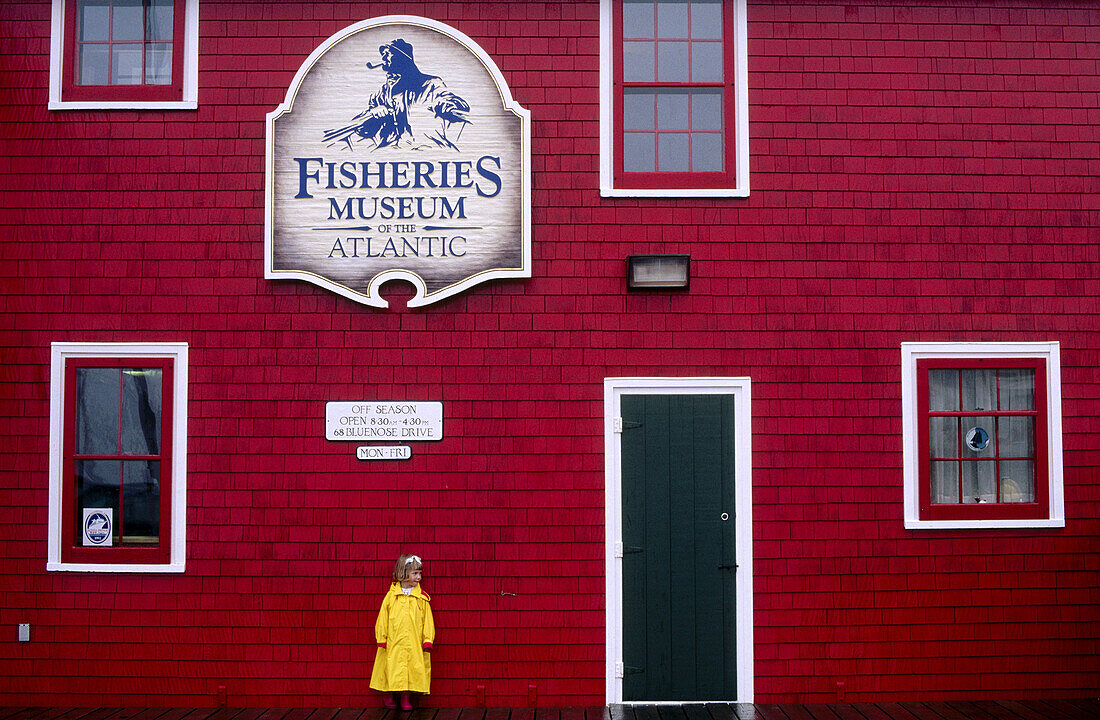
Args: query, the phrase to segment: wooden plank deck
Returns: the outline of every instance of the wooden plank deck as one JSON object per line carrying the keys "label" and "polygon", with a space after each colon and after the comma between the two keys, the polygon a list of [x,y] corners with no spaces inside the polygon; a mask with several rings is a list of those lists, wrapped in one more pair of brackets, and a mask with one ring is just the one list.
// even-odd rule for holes
{"label": "wooden plank deck", "polygon": [[290,709],[268,708],[74,708],[54,707],[0,708],[0,720],[1100,720],[1100,699],[1073,700],[963,701],[818,704],[734,704],[720,703],[673,705],[613,705],[608,707],[527,708],[419,708],[409,713],[378,708],[302,708]]}

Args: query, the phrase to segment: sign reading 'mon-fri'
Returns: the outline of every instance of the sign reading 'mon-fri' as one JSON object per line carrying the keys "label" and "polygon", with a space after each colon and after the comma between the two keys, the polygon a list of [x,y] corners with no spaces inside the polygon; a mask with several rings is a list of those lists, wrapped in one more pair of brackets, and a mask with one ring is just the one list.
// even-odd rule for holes
{"label": "sign reading 'mon-fri'", "polygon": [[352,441],[438,441],[443,439],[443,406],[441,402],[394,402],[363,401],[359,402],[326,402],[326,439]]}

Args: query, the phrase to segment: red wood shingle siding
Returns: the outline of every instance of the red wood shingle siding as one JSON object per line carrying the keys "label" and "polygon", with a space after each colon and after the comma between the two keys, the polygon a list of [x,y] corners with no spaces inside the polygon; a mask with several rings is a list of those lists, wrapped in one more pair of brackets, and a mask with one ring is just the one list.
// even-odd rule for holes
{"label": "red wood shingle siding", "polygon": [[[7,704],[213,705],[222,686],[231,705],[335,706],[367,703],[373,620],[391,562],[406,548],[423,554],[439,627],[432,704],[470,705],[480,684],[490,705],[527,704],[530,685],[547,705],[592,705],[604,701],[603,379],[614,375],[750,375],[753,391],[756,700],[760,702],[833,700],[842,681],[847,700],[1087,696],[1100,692],[1100,481],[1100,383],[1100,5],[1093,2],[749,3],[751,197],[721,200],[603,200],[598,195],[599,29],[597,3],[299,3],[202,0],[198,111],[48,111],[49,2],[0,4],[0,281],[0,373],[0,629],[0,690]],[[362,18],[393,13],[421,14],[455,26],[492,55],[533,121],[533,279],[492,283],[422,311],[376,312],[306,284],[263,280],[263,123],[307,55],[330,34]],[[187,341],[190,346],[187,573],[176,577],[46,573],[49,343],[56,341]],[[919,340],[1058,340],[1062,348],[1066,518],[1065,530],[916,532],[902,528],[899,343]],[[445,404],[446,440],[415,446],[413,460],[389,464],[357,462],[351,445],[324,440],[324,402],[357,399],[438,400]],[[626,294],[623,259],[647,251],[692,254],[692,290],[683,294]],[[13,642],[20,622],[31,622],[31,643]]]}

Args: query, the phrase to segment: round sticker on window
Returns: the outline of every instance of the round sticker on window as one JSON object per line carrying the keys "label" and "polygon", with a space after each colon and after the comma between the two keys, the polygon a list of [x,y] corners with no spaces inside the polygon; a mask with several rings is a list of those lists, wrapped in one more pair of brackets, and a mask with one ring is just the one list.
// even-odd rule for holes
{"label": "round sticker on window", "polygon": [[94,509],[84,508],[83,535],[83,546],[112,546],[112,532],[113,508]]}
{"label": "round sticker on window", "polygon": [[989,443],[990,437],[987,431],[980,427],[975,427],[970,429],[965,438],[967,446],[973,451],[978,452],[986,449]]}

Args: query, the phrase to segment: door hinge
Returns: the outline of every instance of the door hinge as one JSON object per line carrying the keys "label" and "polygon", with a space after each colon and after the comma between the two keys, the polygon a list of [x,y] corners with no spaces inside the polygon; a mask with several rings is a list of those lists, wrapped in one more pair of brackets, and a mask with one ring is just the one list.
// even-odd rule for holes
{"label": "door hinge", "polygon": [[620,558],[624,557],[624,554],[631,554],[644,552],[644,547],[626,545],[621,541],[619,542],[615,542],[613,546],[613,558]]}
{"label": "door hinge", "polygon": [[614,677],[619,678],[624,678],[624,664],[621,662],[616,662],[614,670]]}
{"label": "door hinge", "polygon": [[613,433],[622,433],[624,429],[633,429],[642,427],[644,423],[625,420],[621,417],[615,417],[613,420]]}

